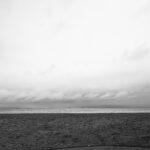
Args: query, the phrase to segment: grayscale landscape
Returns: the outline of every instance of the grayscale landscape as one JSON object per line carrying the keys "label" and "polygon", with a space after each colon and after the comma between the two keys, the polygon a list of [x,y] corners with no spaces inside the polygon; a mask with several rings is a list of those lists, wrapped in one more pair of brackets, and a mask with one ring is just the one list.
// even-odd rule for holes
{"label": "grayscale landscape", "polygon": [[0,150],[106,150],[146,150],[150,149],[150,0],[0,0]]}

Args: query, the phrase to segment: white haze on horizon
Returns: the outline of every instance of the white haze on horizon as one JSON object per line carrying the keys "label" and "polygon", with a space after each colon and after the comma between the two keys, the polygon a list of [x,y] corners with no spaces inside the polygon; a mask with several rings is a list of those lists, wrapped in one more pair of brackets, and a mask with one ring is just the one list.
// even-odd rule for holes
{"label": "white haze on horizon", "polygon": [[122,106],[126,100],[128,104],[137,102],[139,105],[150,106],[150,77],[150,1],[146,0],[128,0],[124,1],[116,0],[6,0],[0,2],[0,72],[0,103],[15,101],[35,101],[44,99],[55,100],[62,100],[66,99],[75,100],[95,99],[102,100],[112,99],[114,104],[117,98],[116,104],[120,98]]}

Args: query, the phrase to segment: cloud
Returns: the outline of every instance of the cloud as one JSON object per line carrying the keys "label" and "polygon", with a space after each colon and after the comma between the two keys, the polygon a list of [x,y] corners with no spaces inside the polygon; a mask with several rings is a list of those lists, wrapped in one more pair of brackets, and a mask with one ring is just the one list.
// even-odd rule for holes
{"label": "cloud", "polygon": [[41,90],[37,90],[37,91],[29,89],[19,90],[15,90],[1,89],[0,92],[0,102],[1,106],[6,106],[13,107],[15,106],[19,108],[25,107],[34,108],[43,108],[43,107],[47,108],[59,107],[59,108],[63,107],[63,108],[67,107],[71,108],[75,107],[79,108],[82,107],[86,108],[90,108],[117,107],[149,107],[150,105],[150,100],[149,102],[150,94],[150,85],[145,85],[145,86],[134,89],[122,90],[114,90],[109,91],[91,90],[90,91],[86,90],[74,90],[70,91],[66,90]]}
{"label": "cloud", "polygon": [[144,43],[144,44],[141,45],[137,47],[132,50],[129,51],[129,50],[124,51],[123,58],[123,60],[128,61],[139,61],[144,59],[149,58],[150,54],[149,56],[150,52],[150,47],[146,46],[148,45]]}
{"label": "cloud", "polygon": [[103,93],[100,97],[102,99],[109,99],[114,97],[115,93],[116,92],[107,92]]}
{"label": "cloud", "polygon": [[149,0],[145,0],[145,1],[142,2],[144,3],[140,3],[140,5],[136,11],[135,10],[135,15],[136,17],[140,17],[146,14],[149,14],[150,12],[150,4]]}
{"label": "cloud", "polygon": [[30,102],[35,101],[46,99],[49,99],[49,101],[58,100],[84,100],[105,99],[109,99],[126,96],[127,94],[127,92],[125,91],[104,91],[86,90],[70,90],[72,91],[66,90],[58,90],[42,89],[34,90],[36,89],[28,90],[30,89],[16,90],[17,89],[13,90],[1,89],[0,92],[0,100],[3,100],[3,98],[6,98],[11,101],[32,101]]}
{"label": "cloud", "polygon": [[12,92],[10,90],[2,89],[0,91],[0,98],[5,98],[12,95]]}
{"label": "cloud", "polygon": [[57,66],[53,64],[51,65],[46,69],[45,70],[40,72],[39,74],[44,75],[52,73],[57,67],[55,67]]}
{"label": "cloud", "polygon": [[119,91],[115,93],[114,98],[116,98],[127,97],[131,95],[127,92],[129,91]]}

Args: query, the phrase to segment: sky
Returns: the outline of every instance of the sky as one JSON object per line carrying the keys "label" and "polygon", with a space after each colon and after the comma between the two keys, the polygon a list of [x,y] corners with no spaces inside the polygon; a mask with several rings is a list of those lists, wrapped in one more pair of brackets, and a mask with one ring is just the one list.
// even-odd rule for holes
{"label": "sky", "polygon": [[108,106],[117,107],[150,107],[150,27],[150,0],[127,0],[123,1],[119,0],[4,0],[0,0],[0,104],[12,105],[13,101],[15,106],[20,103],[30,103],[37,102],[45,104],[54,101],[61,101],[61,103],[78,103],[78,105],[95,106],[99,103],[99,107]]}

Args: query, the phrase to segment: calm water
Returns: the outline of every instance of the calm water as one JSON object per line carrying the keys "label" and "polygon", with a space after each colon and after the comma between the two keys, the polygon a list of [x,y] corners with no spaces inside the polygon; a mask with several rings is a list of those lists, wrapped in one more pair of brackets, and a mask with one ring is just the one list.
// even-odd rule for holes
{"label": "calm water", "polygon": [[8,110],[10,109],[4,110],[5,109],[1,110],[0,108],[0,113],[150,113],[150,108],[143,108],[145,109],[141,108],[95,108],[97,109],[93,108],[75,108],[71,109],[73,108],[59,109],[47,109],[42,108],[40,109],[12,109]]}

